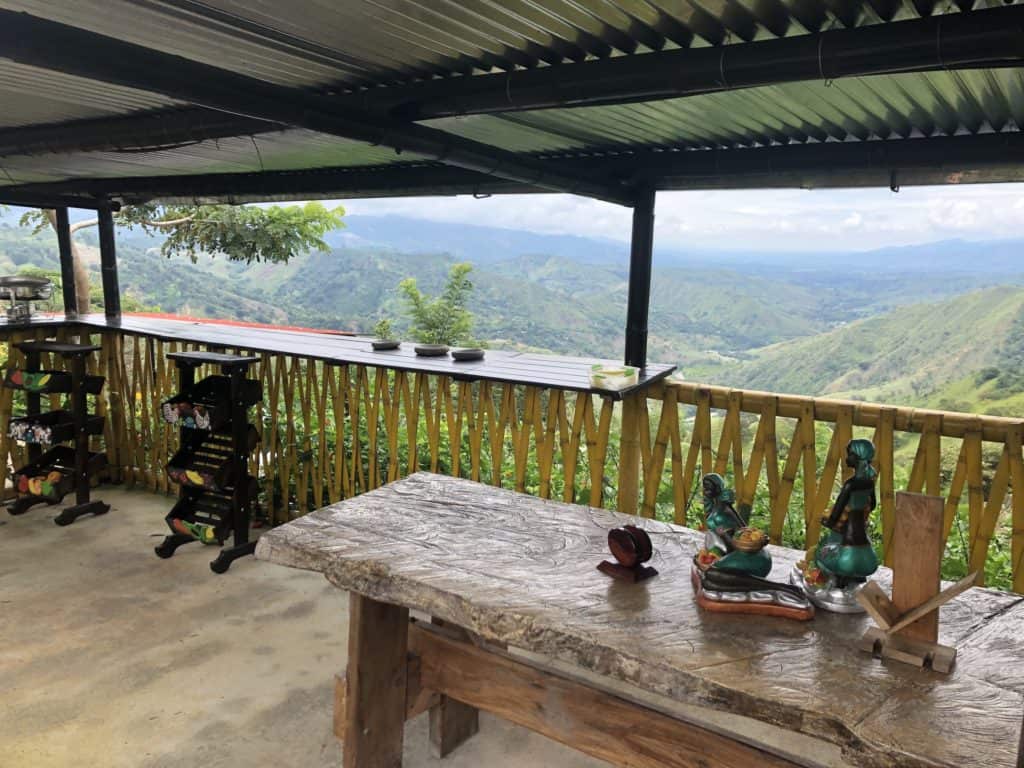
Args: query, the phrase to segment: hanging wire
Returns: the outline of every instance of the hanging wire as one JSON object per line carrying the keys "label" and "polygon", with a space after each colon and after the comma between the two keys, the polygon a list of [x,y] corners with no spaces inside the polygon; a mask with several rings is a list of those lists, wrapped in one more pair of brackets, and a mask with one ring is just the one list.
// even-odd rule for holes
{"label": "hanging wire", "polygon": [[182,142],[165,144],[149,145],[136,147],[116,148],[112,151],[119,154],[134,154],[174,150],[193,146],[202,143],[201,139]]}
{"label": "hanging wire", "polygon": [[265,171],[265,168],[262,156],[256,140],[254,135],[250,135],[250,139],[253,145],[257,155],[259,161],[260,167],[260,171]]}

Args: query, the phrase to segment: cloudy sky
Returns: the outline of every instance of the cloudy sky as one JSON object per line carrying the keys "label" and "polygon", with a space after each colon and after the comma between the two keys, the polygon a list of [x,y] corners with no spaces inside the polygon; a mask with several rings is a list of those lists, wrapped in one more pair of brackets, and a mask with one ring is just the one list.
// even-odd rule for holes
{"label": "cloudy sky", "polygon": [[[916,188],[906,188],[895,194],[887,189],[855,190],[786,190],[659,193],[656,216],[656,245],[730,250],[845,251],[932,242],[945,239],[988,240],[1024,236],[1024,185],[1005,184]],[[344,201],[349,214],[398,214],[444,221],[482,224],[556,234],[593,235],[628,241],[631,212],[618,206],[566,195],[522,195],[478,200],[466,197]]]}

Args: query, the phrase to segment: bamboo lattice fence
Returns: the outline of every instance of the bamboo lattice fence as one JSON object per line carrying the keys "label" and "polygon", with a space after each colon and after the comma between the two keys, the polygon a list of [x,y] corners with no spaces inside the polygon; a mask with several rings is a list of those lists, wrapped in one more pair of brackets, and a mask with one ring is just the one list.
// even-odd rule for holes
{"label": "bamboo lattice fence", "polygon": [[[740,504],[764,504],[772,540],[780,541],[786,523],[801,525],[809,543],[817,540],[821,520],[843,477],[844,444],[854,436],[870,436],[877,447],[879,524],[888,560],[897,489],[946,497],[945,532],[950,535],[959,508],[966,510],[970,570],[984,566],[998,525],[1010,525],[1013,589],[1024,592],[1024,494],[1012,491],[1024,487],[1023,420],[729,389],[686,382],[666,382],[619,404],[596,395],[351,365],[336,365],[299,357],[254,352],[260,358],[252,373],[263,383],[264,398],[256,416],[264,435],[251,470],[260,478],[262,510],[277,523],[421,469],[444,472],[539,495],[598,506],[616,505],[621,509],[695,525],[699,512],[691,502],[700,474],[714,470],[730,477]],[[148,336],[106,331],[92,335],[104,345],[90,365],[108,381],[97,407],[106,417],[105,441],[113,480],[162,492],[173,492],[163,468],[177,446],[177,431],[160,418],[159,404],[177,391],[174,365],[166,359],[167,352],[198,348]],[[23,449],[2,436],[0,453],[10,458],[0,469],[5,485],[9,469],[24,459]],[[14,407],[13,390],[0,389],[0,422],[5,424]],[[41,330],[18,333],[12,340],[46,335]],[[11,348],[10,361],[18,366],[21,354]],[[912,456],[900,473],[899,456]],[[67,339],[72,331],[62,327],[56,335]]]}

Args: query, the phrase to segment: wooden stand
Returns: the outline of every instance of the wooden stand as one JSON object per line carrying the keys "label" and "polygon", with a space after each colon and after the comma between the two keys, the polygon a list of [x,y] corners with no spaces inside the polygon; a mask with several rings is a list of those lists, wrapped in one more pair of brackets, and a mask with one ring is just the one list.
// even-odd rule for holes
{"label": "wooden stand", "polygon": [[[101,347],[97,345],[44,341],[27,341],[16,345],[26,356],[25,372],[31,374],[41,373],[41,354],[61,355],[67,361],[71,373],[53,371],[51,386],[44,391],[26,389],[26,420],[49,416],[54,443],[73,442],[74,448],[55,447],[44,454],[38,442],[28,444],[29,463],[14,474],[40,475],[48,472],[59,473],[65,477],[57,485],[56,496],[52,498],[33,494],[22,494],[9,509],[12,515],[22,514],[38,503],[59,504],[66,491],[74,490],[75,504],[64,509],[53,519],[56,524],[64,526],[87,514],[100,515],[109,511],[110,506],[102,501],[91,499],[91,478],[106,467],[106,454],[90,452],[90,436],[102,434],[103,418],[88,413],[87,394],[98,394],[103,385],[103,378],[86,375],[86,358]],[[41,408],[41,394],[71,394],[71,410],[43,412]]]}
{"label": "wooden stand", "polygon": [[649,567],[639,564],[633,567],[627,567],[618,563],[614,563],[610,561],[604,561],[596,567],[599,571],[613,578],[630,583],[636,583],[647,579],[657,575],[658,571],[652,567]]}
{"label": "wooden stand", "polygon": [[657,569],[642,565],[653,557],[653,546],[647,531],[634,525],[626,525],[622,527],[610,530],[608,534],[609,549],[617,562],[604,561],[597,566],[598,570],[613,578],[630,583],[636,583],[657,575]]}
{"label": "wooden stand", "polygon": [[945,590],[940,591],[940,569],[943,546],[941,533],[944,511],[943,498],[899,492],[896,496],[896,517],[894,535],[893,595],[891,601],[876,582],[868,582],[856,598],[878,625],[868,630],[861,640],[861,649],[880,657],[948,673],[955,661],[956,648],[938,644],[938,608],[975,584],[977,573],[971,574]]}
{"label": "wooden stand", "polygon": [[[254,553],[256,542],[249,539],[251,507],[255,494],[255,481],[248,473],[249,454],[252,448],[251,427],[247,420],[247,412],[254,398],[259,399],[258,391],[254,394],[246,376],[249,365],[257,358],[210,352],[170,353],[178,368],[181,394],[188,395],[196,387],[195,374],[196,368],[203,365],[217,365],[228,380],[228,399],[219,406],[228,409],[229,418],[212,431],[181,427],[182,453],[207,463],[214,462],[223,469],[223,476],[231,479],[228,487],[207,488],[182,486],[178,502],[165,518],[170,526],[175,519],[212,525],[220,544],[231,536],[232,546],[224,548],[210,566],[215,573],[226,573],[234,559]],[[195,541],[192,536],[174,532],[154,549],[161,558],[170,558],[179,546]]]}

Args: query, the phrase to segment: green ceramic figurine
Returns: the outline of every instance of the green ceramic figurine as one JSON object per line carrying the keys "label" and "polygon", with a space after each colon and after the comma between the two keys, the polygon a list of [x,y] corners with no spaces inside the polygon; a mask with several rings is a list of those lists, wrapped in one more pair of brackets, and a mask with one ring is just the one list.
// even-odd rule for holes
{"label": "green ceramic figurine", "polygon": [[727,487],[721,474],[710,473],[702,478],[704,517],[704,545],[694,558],[692,577],[698,604],[704,609],[715,612],[764,614],[804,620],[813,617],[813,607],[800,590],[792,586],[766,580],[772,568],[772,559],[766,548],[768,537],[761,531],[748,525],[747,518],[735,509],[733,491]]}
{"label": "green ceramic figurine", "polygon": [[872,464],[875,454],[874,444],[866,439],[854,439],[847,446],[846,465],[854,469],[854,474],[844,483],[828,517],[822,518],[822,536],[817,546],[808,553],[808,558],[796,567],[793,581],[801,585],[815,604],[827,610],[844,613],[858,613],[864,611],[856,600],[856,593],[877,569],[879,564],[867,531],[870,514],[876,507],[875,482],[877,473]]}
{"label": "green ceramic figurine", "polygon": [[741,574],[763,577],[768,575],[772,566],[771,556],[763,549],[738,548],[736,538],[742,529],[744,541],[758,539],[762,536],[758,530],[748,534],[747,521],[734,507],[735,496],[733,490],[726,487],[724,479],[720,474],[712,473],[704,476],[702,480],[704,514],[705,546],[701,553],[703,560],[709,567]]}

